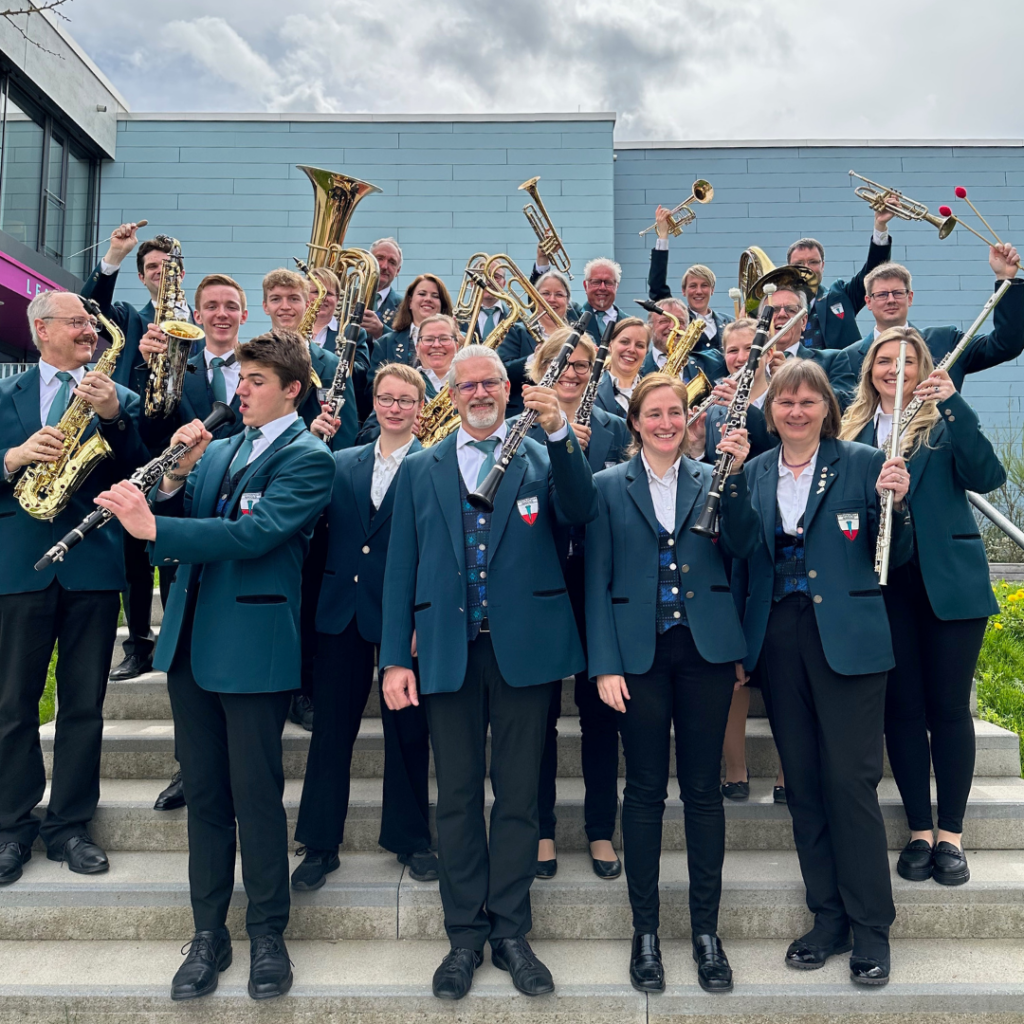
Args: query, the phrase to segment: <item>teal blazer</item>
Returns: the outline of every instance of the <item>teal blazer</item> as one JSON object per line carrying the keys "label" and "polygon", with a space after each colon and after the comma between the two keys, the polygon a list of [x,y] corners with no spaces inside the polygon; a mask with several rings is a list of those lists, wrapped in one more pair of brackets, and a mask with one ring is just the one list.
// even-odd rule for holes
{"label": "teal blazer", "polygon": [[[65,510],[51,521],[37,520],[22,510],[13,492],[23,471],[17,472],[8,483],[0,469],[0,594],[32,593],[46,589],[55,579],[68,591],[125,589],[121,526],[115,521],[90,533],[66,558],[42,571],[34,571],[34,563],[96,508],[92,498],[116,482],[124,479],[150,458],[136,427],[140,404],[139,398],[125,386],[116,385],[120,404],[117,418],[107,423],[94,417],[83,437],[88,440],[98,429],[111,447],[113,458],[100,461],[74,494]],[[41,429],[38,366],[0,381],[0,459]]]}
{"label": "teal blazer", "polygon": [[[874,566],[879,509],[875,485],[884,460],[883,452],[855,442],[822,439],[813,471],[812,483],[804,515],[805,560],[811,597],[824,652],[830,667],[842,676],[886,672],[895,665],[887,614]],[[760,655],[773,599],[775,535],[778,477],[778,449],[773,449],[753,459],[745,467],[752,505],[760,520],[757,546],[748,558],[744,626],[747,643],[746,669],[753,670]],[[907,561],[912,551],[912,532],[904,515],[894,514],[890,564],[893,568]],[[842,521],[856,514],[859,525],[853,540],[845,535]]]}
{"label": "teal blazer", "polygon": [[[503,678],[513,687],[537,685],[581,671],[586,664],[558,556],[568,546],[568,525],[584,525],[597,515],[597,496],[589,466],[571,430],[566,439],[543,446],[526,437],[499,487],[491,520],[488,574],[488,617],[495,656]],[[456,692],[463,684],[467,664],[465,550],[455,433],[437,445],[406,458],[399,472],[383,595],[383,631],[379,665],[412,668],[410,646],[414,628],[417,636],[421,693]],[[538,505],[532,526],[520,513],[516,502],[530,498]]]}
{"label": "teal blazer", "polygon": [[[358,383],[356,377],[357,369],[361,376],[365,371],[368,360],[365,341],[357,342],[356,358],[346,386],[346,400],[340,415],[341,425],[331,441],[330,450],[337,451],[350,447],[354,444],[359,428],[359,416],[357,408]],[[331,385],[339,362],[337,354],[326,351],[314,343],[310,345],[311,364],[320,379],[324,395]],[[322,395],[311,387],[298,410],[307,428],[320,415]]]}
{"label": "teal blazer", "polygon": [[[382,434],[376,411],[372,409],[365,418],[355,440],[355,446],[362,446],[373,442]],[[425,403],[436,397],[437,392],[429,378],[421,367],[417,367],[425,383]]]}
{"label": "teal blazer", "polygon": [[[654,662],[656,643],[656,613],[659,564],[659,528],[642,459],[640,455],[595,476],[601,503],[598,518],[588,527],[585,583],[589,675],[638,675],[647,672]],[[679,467],[676,496],[675,553],[681,572],[687,621],[700,656],[715,664],[742,660],[747,649],[722,557],[747,557],[757,543],[758,521],[752,510],[743,473],[730,477],[721,503],[721,534],[717,543],[689,531],[701,513],[712,479],[712,467],[683,458]]]}
{"label": "teal blazer", "polygon": [[[585,451],[586,457],[591,469],[595,473],[622,462],[632,439],[624,419],[620,416],[615,416],[595,407],[592,411],[591,422],[591,440]],[[535,424],[528,435],[542,445],[546,443],[546,435],[539,424]],[[514,420],[509,419],[509,427],[513,424]]]}
{"label": "teal blazer", "polygon": [[[171,590],[154,657],[154,667],[167,672],[173,660],[189,601],[196,602],[191,648],[191,666],[196,683],[205,690],[230,693],[252,693],[291,690],[300,686],[300,628],[301,572],[315,522],[330,499],[336,464],[326,445],[307,431],[300,418],[247,467],[221,518],[215,513],[225,472],[243,442],[244,434],[211,443],[178,496],[153,506],[159,517],[156,540],[147,545],[153,566],[180,566]],[[247,493],[260,496],[249,512],[242,512],[239,499]]]}
{"label": "teal blazer", "polygon": [[[999,611],[991,586],[987,556],[966,491],[970,490],[985,494],[1003,485],[1007,475],[991,444],[981,430],[977,414],[958,392],[937,406],[943,419],[934,427],[926,443],[907,460],[911,479],[908,501],[912,516],[916,558],[932,608],[940,621],[987,617]],[[870,421],[856,440],[874,445],[874,429]]]}

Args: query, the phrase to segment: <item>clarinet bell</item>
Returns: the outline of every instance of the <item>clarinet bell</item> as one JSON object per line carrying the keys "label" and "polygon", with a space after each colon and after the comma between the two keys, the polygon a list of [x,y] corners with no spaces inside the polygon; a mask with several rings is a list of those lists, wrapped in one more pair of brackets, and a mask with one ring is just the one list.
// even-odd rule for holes
{"label": "clarinet bell", "polygon": [[467,499],[471,506],[475,509],[489,513],[493,511],[495,497],[505,471],[504,467],[496,464],[488,473],[484,480],[477,490],[468,494]]}
{"label": "clarinet bell", "polygon": [[691,528],[691,532],[697,535],[713,539],[718,537],[720,532],[718,515],[720,496],[712,491],[708,496],[696,523]]}

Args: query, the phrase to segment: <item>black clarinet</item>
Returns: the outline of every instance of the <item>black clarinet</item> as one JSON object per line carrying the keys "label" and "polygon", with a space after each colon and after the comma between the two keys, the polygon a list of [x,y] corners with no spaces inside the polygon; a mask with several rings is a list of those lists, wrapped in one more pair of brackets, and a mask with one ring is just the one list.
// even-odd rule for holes
{"label": "black clarinet", "polygon": [[346,391],[348,379],[352,372],[361,322],[365,311],[365,303],[359,302],[353,307],[349,320],[344,329],[344,343],[339,353],[339,362],[331,386],[328,390],[323,403],[332,418],[337,419],[346,401]]}
{"label": "black clarinet", "polygon": [[[759,319],[748,359],[737,378],[737,389],[729,405],[727,418],[722,431],[723,438],[733,431],[745,428],[750,391],[753,384],[759,360],[767,345],[769,332],[775,312],[772,306],[767,303]],[[691,528],[691,532],[704,537],[715,538],[719,537],[719,513],[722,494],[734,463],[734,456],[722,451],[716,461],[708,496],[696,523]]]}
{"label": "black clarinet", "polygon": [[[508,433],[495,464],[477,490],[467,495],[467,499],[474,508],[486,512],[493,511],[494,498],[507,469],[529,431],[537,420],[538,414],[533,410],[525,410]],[[571,333],[539,382],[537,386],[550,387],[557,381],[578,344],[581,336],[586,330],[592,315],[589,311],[584,311]]]}
{"label": "black clarinet", "polygon": [[596,357],[590,379],[585,390],[573,422],[585,426],[589,426],[600,380],[603,374],[608,355],[611,337],[617,321],[608,321]]}
{"label": "black clarinet", "polygon": [[[47,568],[54,562],[62,561],[68,552],[85,538],[88,533],[107,524],[115,515],[105,508],[98,508],[67,534],[34,565],[35,570],[40,571]],[[183,442],[169,447],[160,455],[136,470],[127,481],[132,484],[145,494],[194,446]],[[203,428],[212,433],[222,425],[234,423],[237,414],[226,404],[214,401],[212,412],[203,423]]]}

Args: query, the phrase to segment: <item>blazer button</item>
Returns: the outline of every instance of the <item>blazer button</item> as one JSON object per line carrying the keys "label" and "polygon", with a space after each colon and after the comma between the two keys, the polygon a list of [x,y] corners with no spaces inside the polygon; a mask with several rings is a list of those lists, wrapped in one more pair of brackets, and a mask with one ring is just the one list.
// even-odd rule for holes
{"label": "blazer button", "polygon": [[813,600],[814,603],[819,604],[822,602],[822,596],[820,595],[814,595]]}
{"label": "blazer button", "polygon": [[364,545],[361,550],[363,554],[367,554],[370,553],[370,548],[368,545]]}
{"label": "blazer button", "polygon": [[688,564],[685,564],[681,566],[681,571],[684,573],[690,572],[690,568]]}
{"label": "blazer button", "polygon": [[807,574],[809,578],[813,579],[817,577],[817,573],[816,570],[811,569],[813,570],[809,570]]}
{"label": "blazer button", "polygon": [[955,416],[951,413],[949,415],[948,413],[948,418],[949,422],[953,422],[955,420]]}
{"label": "blazer button", "polygon": [[694,596],[694,592],[692,591],[688,591],[685,595],[687,599],[692,599]]}

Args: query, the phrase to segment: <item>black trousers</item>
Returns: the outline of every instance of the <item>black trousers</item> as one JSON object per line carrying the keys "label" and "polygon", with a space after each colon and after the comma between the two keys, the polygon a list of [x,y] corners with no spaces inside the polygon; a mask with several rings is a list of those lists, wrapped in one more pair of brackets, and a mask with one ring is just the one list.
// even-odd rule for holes
{"label": "black trousers", "polygon": [[212,930],[224,925],[234,885],[236,834],[241,845],[242,878],[248,901],[246,924],[250,938],[273,932],[282,934],[288,923],[290,906],[287,821],[283,803],[282,735],[292,692],[252,693],[221,693],[204,690],[197,685],[191,671],[192,605],[183,624],[175,657],[167,676],[188,815],[190,897],[196,930]]}
{"label": "black trousers", "polygon": [[301,690],[303,695],[314,700],[315,684],[315,673],[318,637],[315,624],[317,607],[328,553],[328,534],[327,517],[325,512],[317,521],[302,570],[300,620],[301,656]]}
{"label": "black trousers", "polygon": [[[67,591],[55,579],[44,591],[0,596],[0,843],[15,841],[30,847],[39,834],[50,850],[58,850],[69,837],[86,832],[98,804],[103,703],[115,640],[120,601],[117,591]],[[56,669],[57,709],[51,790],[47,811],[42,823],[32,813],[43,797],[46,783],[39,733],[39,706],[55,641],[60,649]]]}
{"label": "black trousers", "polygon": [[[618,799],[617,788],[619,751],[618,714],[600,699],[595,682],[585,670],[575,675],[574,695],[580,718],[582,772],[585,786],[584,821],[588,841],[611,840],[614,833]],[[552,684],[542,760],[538,801],[541,839],[554,839],[556,826],[555,804],[556,796],[558,719],[561,711],[562,679]],[[584,606],[584,562],[582,557],[570,557],[564,572],[582,646],[586,649],[586,632]]]}
{"label": "black trousers", "polygon": [[176,576],[177,566],[160,567],[159,578],[159,588],[162,607],[165,609],[167,604],[171,588]]}
{"label": "black trousers", "polygon": [[151,659],[155,645],[155,637],[151,629],[154,572],[147,551],[147,542],[134,538],[125,531],[123,535],[123,545],[127,588],[123,593],[124,612],[129,634],[122,644],[125,657],[134,654],[145,659]]}
{"label": "black trousers", "polygon": [[[424,695],[434,757],[438,791],[436,818],[440,884],[446,930],[452,946],[481,951],[487,941],[524,935],[532,929],[529,890],[535,876],[538,835],[537,798],[539,771],[551,685],[510,687],[501,676],[488,632],[468,645],[468,661],[465,679],[458,691]],[[488,837],[484,814],[484,788],[488,724],[491,735],[490,777],[494,796]]]}
{"label": "black trousers", "polygon": [[734,664],[712,664],[700,657],[688,626],[673,627],[657,638],[654,661],[648,673],[625,676],[630,696],[625,714],[618,713],[626,764],[622,819],[624,861],[635,933],[657,932],[659,925],[659,875],[663,819],[668,790],[671,730],[674,724],[678,780],[684,815],[689,881],[689,905],[692,935],[717,933],[725,844],[725,820],[720,781],[721,751],[735,679]]}
{"label": "black trousers", "polygon": [[854,928],[854,953],[870,957],[884,956],[888,948],[888,934],[894,915],[885,828],[876,793],[883,770],[883,734],[886,673],[844,676],[829,668],[820,640],[812,603],[806,595],[796,594],[774,604],[769,617],[762,655],[762,691],[785,776],[787,798],[809,908],[815,917],[814,933],[823,943]]}
{"label": "black trousers", "polygon": [[[354,618],[342,634],[319,634],[314,690],[315,714],[295,838],[310,849],[329,849],[342,845],[349,803],[351,760],[361,720],[372,685],[375,646],[360,635]],[[429,766],[429,742],[426,715],[423,705],[392,712],[381,699],[381,713],[385,746],[382,819],[379,845],[397,854],[409,854],[426,850],[430,845],[428,784]]]}
{"label": "black trousers", "polygon": [[975,766],[976,738],[969,702],[972,681],[988,618],[939,621],[931,607],[918,566],[909,564],[893,570],[884,593],[891,628],[896,664],[888,677],[885,714],[885,734],[890,763],[904,804],[909,828],[914,832],[933,829],[929,766],[934,762],[937,796],[939,829],[961,834]]}

